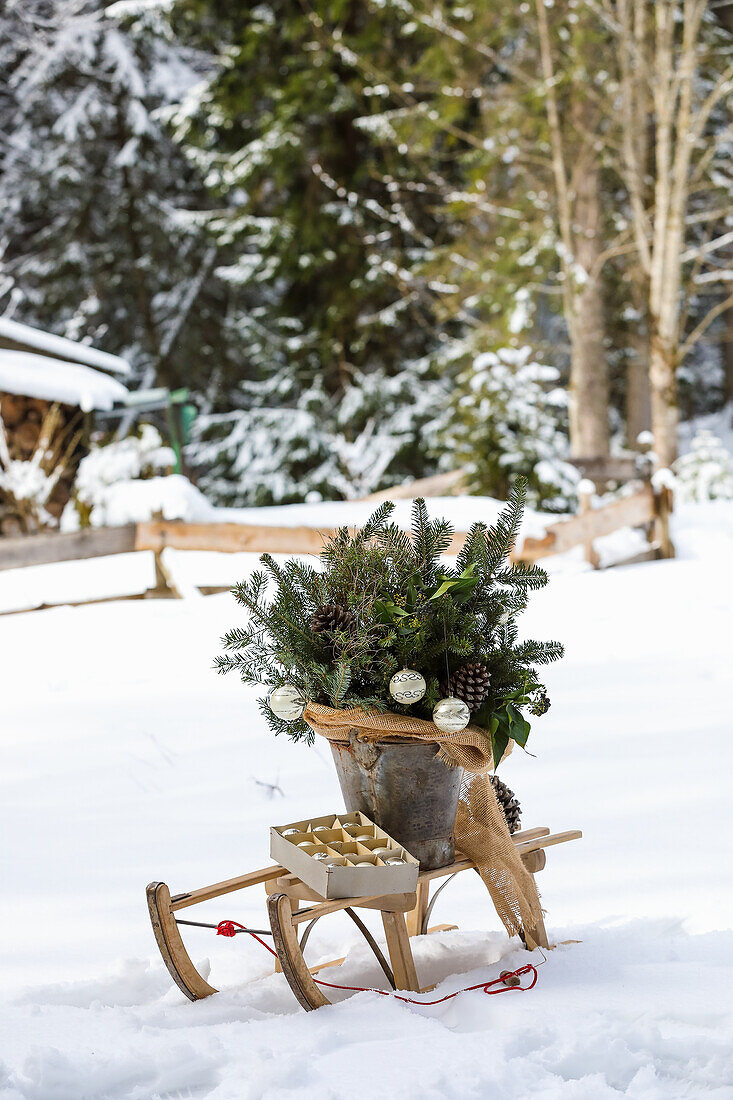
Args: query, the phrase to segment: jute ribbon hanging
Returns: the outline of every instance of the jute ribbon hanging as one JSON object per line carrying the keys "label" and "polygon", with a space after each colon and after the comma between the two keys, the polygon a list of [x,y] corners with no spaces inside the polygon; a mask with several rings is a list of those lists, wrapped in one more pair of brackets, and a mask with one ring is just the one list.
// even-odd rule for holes
{"label": "jute ribbon hanging", "polygon": [[368,712],[359,708],[335,709],[308,701],[303,717],[313,731],[331,741],[348,743],[350,730],[361,740],[377,742],[392,736],[439,743],[439,757],[446,765],[463,767],[464,773],[455,825],[456,847],[473,860],[509,935],[517,934],[524,928],[533,928],[542,915],[534,882],[517,852],[489,778],[493,762],[489,744],[483,731],[472,725],[457,733],[442,733],[432,722],[393,713]]}

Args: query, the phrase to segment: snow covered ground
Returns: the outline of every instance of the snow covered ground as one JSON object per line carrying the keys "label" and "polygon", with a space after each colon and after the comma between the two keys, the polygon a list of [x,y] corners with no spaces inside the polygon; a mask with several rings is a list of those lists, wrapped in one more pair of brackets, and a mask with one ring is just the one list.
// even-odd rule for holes
{"label": "snow covered ground", "polygon": [[[250,691],[210,670],[220,636],[239,614],[231,597],[98,604],[1,617],[2,689],[0,812],[2,887],[0,894],[0,1097],[4,1100],[338,1100],[370,1096],[580,1100],[733,1097],[733,885],[730,874],[732,732],[730,715],[733,505],[686,506],[676,517],[677,560],[591,573],[574,561],[555,563],[552,582],[534,601],[525,619],[527,633],[564,640],[568,656],[547,675],[554,706],[534,728],[529,746],[536,759],[516,752],[502,771],[523,802],[525,824],[583,828],[584,840],[548,851],[548,868],[539,877],[551,940],[579,940],[548,953],[534,991],[489,998],[476,991],[431,1009],[409,1006],[370,994],[348,995],[336,1006],[306,1015],[257,944],[191,928],[187,941],[196,961],[208,959],[220,995],[193,1005],[173,986],[156,953],[147,919],[143,887],[162,878],[176,891],[216,881],[268,862],[268,825],[342,806],[327,745],[295,746],[265,733]],[[441,895],[433,920],[459,922],[461,929],[416,943],[417,969],[424,984],[439,981],[437,995],[477,982],[528,958],[517,941],[506,941],[481,884],[464,874]],[[350,984],[380,984],[380,976],[343,916],[334,916],[315,928],[307,953],[310,962],[348,952],[347,964],[327,977]],[[229,918],[264,926],[264,891],[257,887],[201,906],[201,920]],[[127,558],[110,559],[124,575]]]}

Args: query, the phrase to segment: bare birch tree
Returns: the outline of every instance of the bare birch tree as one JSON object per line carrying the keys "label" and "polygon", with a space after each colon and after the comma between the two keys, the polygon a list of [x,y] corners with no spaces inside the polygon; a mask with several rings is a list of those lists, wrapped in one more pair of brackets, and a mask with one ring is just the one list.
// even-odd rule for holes
{"label": "bare birch tree", "polygon": [[[730,191],[715,169],[721,133],[711,134],[709,123],[714,112],[733,90],[733,66],[726,62],[725,41],[703,0],[603,0],[602,11],[605,24],[615,37],[621,128],[619,171],[628,193],[633,246],[646,289],[650,334],[649,374],[651,394],[651,416],[658,464],[668,467],[677,456],[677,371],[681,362],[715,319],[733,304],[732,295],[717,293],[700,319],[690,326],[691,298],[705,288],[716,290],[728,280],[726,274],[710,264],[732,240],[724,222],[731,216]],[[651,148],[647,157],[646,139],[651,133]]]}
{"label": "bare birch tree", "polygon": [[[536,294],[560,294],[569,343],[570,371],[569,423],[571,450],[575,457],[606,456],[609,452],[609,384],[606,358],[602,276],[604,253],[601,180],[605,110],[592,80],[596,59],[587,45],[607,34],[594,13],[578,12],[571,0],[554,3],[550,15],[543,0],[536,0],[532,19],[526,5],[476,6],[467,25],[448,6],[420,0],[399,0],[398,7],[410,20],[434,33],[440,57],[437,68],[450,72],[451,88],[443,102],[438,91],[429,109],[415,98],[413,83],[407,92],[384,72],[369,71],[369,76],[389,86],[405,103],[403,118],[411,113],[421,128],[440,130],[473,153],[473,169],[483,163],[486,174],[460,195],[447,197],[453,213],[463,205],[467,220],[472,222],[463,242],[450,243],[447,281],[461,286],[456,298],[475,304],[490,285],[493,299],[487,312],[495,314],[503,292],[518,281],[509,253],[546,249],[550,237],[554,256],[532,288]],[[456,111],[449,96],[480,104],[478,121],[456,123]],[[544,209],[530,208],[538,191],[550,194]],[[528,232],[546,241],[542,246],[523,244]],[[456,257],[461,250],[466,261],[463,271],[456,271]],[[471,304],[460,312],[463,318],[480,312]],[[497,241],[503,257],[495,269],[496,246]],[[497,267],[501,268],[504,286],[500,287]]]}

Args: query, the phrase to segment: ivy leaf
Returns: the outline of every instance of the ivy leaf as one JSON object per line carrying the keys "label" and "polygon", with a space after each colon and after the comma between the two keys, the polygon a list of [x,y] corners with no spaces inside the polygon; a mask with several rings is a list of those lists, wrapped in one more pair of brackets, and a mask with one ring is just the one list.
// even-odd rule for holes
{"label": "ivy leaf", "polygon": [[530,724],[522,714],[514,703],[508,703],[506,709],[509,720],[509,732],[512,739],[522,747],[525,747],[531,727]]}
{"label": "ivy leaf", "polygon": [[475,561],[465,568],[458,578],[445,577],[437,590],[429,599],[435,600],[450,591],[454,600],[461,603],[468,598],[477,584],[479,579],[473,575],[476,567]]}
{"label": "ivy leaf", "polygon": [[498,766],[510,740],[508,733],[500,727],[491,737],[493,759],[495,771]]}
{"label": "ivy leaf", "polygon": [[392,624],[397,618],[409,616],[409,612],[399,606],[392,601],[382,600],[375,601],[373,605],[379,621],[388,624]]}

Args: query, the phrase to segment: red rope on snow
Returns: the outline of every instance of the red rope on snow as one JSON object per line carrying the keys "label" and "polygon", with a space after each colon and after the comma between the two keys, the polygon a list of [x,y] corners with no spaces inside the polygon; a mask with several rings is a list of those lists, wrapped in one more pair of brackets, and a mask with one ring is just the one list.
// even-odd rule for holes
{"label": "red rope on snow", "polygon": [[[405,1003],[426,1006],[434,1006],[450,1000],[466,992],[481,990],[488,995],[493,995],[510,992],[525,992],[534,988],[538,979],[537,968],[532,964],[526,964],[514,971],[503,971],[501,977],[457,990],[440,998],[430,1001],[424,1001],[404,996],[391,990],[383,990],[372,987],[359,987],[336,984],[313,978],[315,984],[334,989],[359,992],[370,992],[384,996],[393,997]],[[272,955],[277,957],[277,953],[255,933],[235,921],[220,921],[216,929],[217,935],[234,938],[237,929],[248,933]],[[532,974],[532,979],[528,985],[506,985],[505,983],[509,978],[516,977],[521,983],[521,977],[526,974]],[[489,988],[493,986],[499,986],[499,988]]]}
{"label": "red rope on snow", "polygon": [[[493,995],[508,992],[525,992],[533,988],[538,979],[537,971],[533,964],[527,964],[515,971],[505,972],[503,978],[499,978],[461,989],[433,1001],[423,1001],[403,996],[391,990],[383,990],[370,987],[356,987],[333,984],[314,978],[315,983],[331,988],[355,991],[372,992],[380,995],[393,997],[405,1003],[426,1006],[433,1006],[452,999],[465,992],[481,990],[488,995]],[[531,972],[533,976],[529,985],[506,986],[504,982],[506,978],[517,977]],[[488,987],[499,984],[500,988],[492,989]]]}

